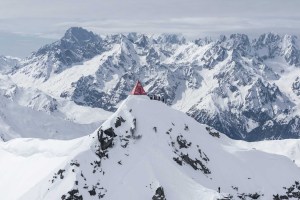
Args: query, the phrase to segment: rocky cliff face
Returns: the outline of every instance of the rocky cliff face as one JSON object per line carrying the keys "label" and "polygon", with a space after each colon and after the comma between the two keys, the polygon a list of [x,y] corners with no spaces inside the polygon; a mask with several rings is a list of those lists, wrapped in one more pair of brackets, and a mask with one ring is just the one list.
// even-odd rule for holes
{"label": "rocky cliff face", "polygon": [[102,52],[101,38],[93,33],[89,32],[82,28],[75,27],[66,31],[65,35],[58,41],[48,45],[44,46],[34,53],[29,57],[21,62],[23,66],[22,72],[32,77],[37,79],[41,79],[45,81],[53,74],[59,73],[64,70],[73,65],[92,58]]}
{"label": "rocky cliff face", "polygon": [[[52,94],[57,98],[64,98],[72,100],[77,104],[103,108],[114,112],[119,102],[126,98],[137,79],[141,80],[149,94],[156,94],[164,97],[169,105],[185,112],[200,122],[211,126],[235,139],[255,140],[281,138],[296,138],[300,137],[298,107],[300,101],[299,92],[300,52],[297,37],[288,35],[282,36],[272,33],[264,34],[251,41],[248,36],[243,34],[233,34],[229,36],[220,36],[217,40],[205,39],[200,39],[193,41],[187,41],[182,35],[166,34],[155,36],[135,33],[110,35],[103,37],[98,36],[81,28],[70,28],[62,39],[52,44],[43,47],[22,62],[22,68],[12,75],[13,79],[20,84],[33,86]],[[38,87],[27,83],[34,82],[38,79],[41,83]]]}

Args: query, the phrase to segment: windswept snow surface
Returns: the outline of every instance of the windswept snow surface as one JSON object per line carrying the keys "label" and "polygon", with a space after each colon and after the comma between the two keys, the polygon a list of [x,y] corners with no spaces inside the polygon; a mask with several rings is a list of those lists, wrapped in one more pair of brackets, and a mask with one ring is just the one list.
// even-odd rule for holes
{"label": "windswept snow surface", "polygon": [[[21,199],[23,195],[37,185],[43,184],[39,182],[46,182],[48,176],[61,166],[65,166],[68,161],[80,152],[89,148],[89,143],[87,143],[87,138],[80,138],[72,140],[52,140],[30,139],[19,138],[6,142],[0,142],[0,164],[1,172],[0,176],[1,200],[8,200]],[[41,200],[42,198],[37,198]]]}
{"label": "windswept snow surface", "polygon": [[94,108],[78,105],[73,102],[59,98],[57,99],[52,97],[37,89],[31,88],[23,88],[14,84],[11,80],[9,76],[0,74],[0,140],[6,141],[15,138],[22,137],[52,139],[72,139],[83,136],[93,131],[111,115],[112,113],[99,108]]}
{"label": "windswept snow surface", "polygon": [[[113,200],[128,199],[133,200],[152,199],[158,186],[163,188],[166,199],[173,200],[210,200],[222,198],[232,195],[232,199],[238,199],[238,195],[258,194],[258,199],[273,199],[273,194],[285,194],[283,187],[288,187],[300,180],[299,155],[299,148],[300,140],[268,141],[253,143],[232,140],[211,128],[200,124],[182,112],[177,111],[158,101],[150,100],[145,96],[129,96],[120,106],[116,112],[96,131],[90,135],[80,138],[66,141],[52,140],[24,139],[20,138],[5,142],[0,142],[0,172],[0,189],[1,199],[14,200],[48,200],[81,197],[85,199],[101,199]],[[217,191],[217,187],[221,187],[221,195]]]}
{"label": "windswept snow surface", "polygon": [[[6,97],[0,96],[0,116],[1,114],[0,123],[0,136],[2,140],[6,141],[15,138],[23,137],[28,138],[40,138],[49,139],[53,138],[60,139],[70,139],[80,137],[87,134],[89,132],[91,132],[101,124],[101,121],[93,122],[94,117],[90,116],[93,112],[90,111],[91,109],[81,111],[78,109],[79,105],[66,105],[69,109],[70,113],[65,116],[63,112],[56,111],[56,112],[50,114],[44,111],[40,111],[24,106],[19,105],[15,102],[8,99]],[[80,117],[83,117],[83,115],[76,117],[76,112],[87,115],[90,115],[84,120],[88,123],[79,123],[75,120],[80,121]],[[71,112],[75,112],[74,116],[67,116],[73,113]],[[63,107],[59,109],[68,109]],[[100,118],[98,113],[98,119],[102,119]],[[89,114],[86,113],[90,110]]]}

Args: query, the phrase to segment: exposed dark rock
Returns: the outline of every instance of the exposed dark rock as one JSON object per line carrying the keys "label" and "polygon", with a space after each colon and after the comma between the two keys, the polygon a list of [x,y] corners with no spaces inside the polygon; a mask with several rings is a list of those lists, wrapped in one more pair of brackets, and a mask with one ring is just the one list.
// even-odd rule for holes
{"label": "exposed dark rock", "polygon": [[95,152],[97,156],[101,159],[104,158],[108,158],[108,151],[106,150],[102,150],[100,146],[99,146],[98,150]]}
{"label": "exposed dark rock", "polygon": [[91,196],[95,196],[96,194],[96,189],[95,191],[96,187],[94,185],[92,189],[88,191]]}
{"label": "exposed dark rock", "polygon": [[121,147],[126,148],[128,146],[129,142],[127,142],[123,145],[121,145]]}
{"label": "exposed dark rock", "polygon": [[103,194],[99,193],[98,196],[99,199],[101,199],[106,195],[104,194]]}
{"label": "exposed dark rock", "polygon": [[72,166],[80,167],[80,163],[79,165],[78,161],[74,160],[72,160],[70,164]]}
{"label": "exposed dark rock", "polygon": [[82,171],[81,172],[80,176],[82,177],[84,181],[86,181],[86,177],[84,175]]}
{"label": "exposed dark rock", "polygon": [[185,124],[184,127],[185,125],[184,130],[186,131],[190,130],[189,129],[188,125]]}
{"label": "exposed dark rock", "polygon": [[[72,83],[72,86],[76,88],[75,89],[71,97],[71,98],[76,104],[81,105],[86,105],[92,107],[99,107],[109,111],[115,111],[116,109],[113,104],[109,103],[112,101],[109,101],[110,97],[104,92],[98,90],[99,86],[95,82],[95,78],[92,76],[83,76],[76,82]],[[122,100],[126,98],[124,96],[124,98]]]}
{"label": "exposed dark rock", "polygon": [[116,137],[117,135],[115,133],[113,128],[111,127],[105,130],[104,131],[105,134],[111,137]]}
{"label": "exposed dark rock", "polygon": [[64,178],[63,172],[64,174],[65,170],[64,169],[60,169],[57,173],[57,175],[59,175],[61,180],[62,179]]}
{"label": "exposed dark rock", "polygon": [[115,128],[119,127],[120,125],[121,127],[122,122],[123,122],[127,121],[125,120],[121,117],[117,117],[115,124]]}
{"label": "exposed dark rock", "polygon": [[206,129],[211,136],[215,137],[220,138],[220,133],[216,131],[212,131],[214,130],[210,127],[206,127]]}
{"label": "exposed dark rock", "polygon": [[207,163],[209,160],[208,156],[203,152],[202,153],[201,149],[198,149],[198,151],[200,154],[200,156],[202,159],[203,160]]}
{"label": "exposed dark rock", "polygon": [[177,142],[179,145],[180,150],[182,148],[187,148],[191,146],[191,142],[187,142],[183,137],[184,136],[181,135],[177,136]]}
{"label": "exposed dark rock", "polygon": [[221,197],[223,198],[219,198],[216,200],[233,200],[233,196],[230,194],[226,196]]}
{"label": "exposed dark rock", "polygon": [[263,196],[263,195],[256,193],[251,194],[251,193],[248,194],[242,193],[237,195],[239,199],[244,200],[251,199],[256,200],[254,199],[259,199],[259,197]]}
{"label": "exposed dark rock", "polygon": [[112,127],[110,128],[109,128],[105,130],[104,131],[100,128],[97,135],[98,135],[98,141],[100,142],[100,146],[102,151],[107,149],[108,148],[113,146],[113,142],[114,138],[115,137],[117,136],[114,131]]}
{"label": "exposed dark rock", "polygon": [[181,157],[183,161],[186,161],[184,162],[188,164],[195,170],[200,170],[205,174],[211,174],[211,172],[201,161],[196,158],[195,160],[191,159],[188,154],[182,154]]}
{"label": "exposed dark rock", "polygon": [[[122,135],[120,139],[121,141],[121,147],[126,148],[127,147],[129,143],[129,139],[125,138],[124,139]],[[131,136],[130,135],[130,137],[131,137]]]}
{"label": "exposed dark rock", "polygon": [[62,195],[61,199],[64,200],[83,200],[83,199],[82,195],[79,194],[79,190],[78,189],[74,189],[70,191],[69,190],[68,194],[64,195]]}
{"label": "exposed dark rock", "polygon": [[290,199],[300,199],[300,188],[299,181],[295,181],[295,183],[289,187],[284,187],[282,188],[286,190],[286,194],[282,194],[282,195],[279,194],[273,195],[273,200],[277,200]]}
{"label": "exposed dark rock", "polygon": [[182,161],[179,157],[175,157],[172,159],[180,165],[182,165]]}
{"label": "exposed dark rock", "polygon": [[152,200],[166,200],[166,197],[165,196],[163,187],[161,186],[162,187],[158,187],[156,190],[155,194],[152,198]]}
{"label": "exposed dark rock", "polygon": [[232,189],[236,190],[237,191],[238,191],[238,187],[232,186]]}

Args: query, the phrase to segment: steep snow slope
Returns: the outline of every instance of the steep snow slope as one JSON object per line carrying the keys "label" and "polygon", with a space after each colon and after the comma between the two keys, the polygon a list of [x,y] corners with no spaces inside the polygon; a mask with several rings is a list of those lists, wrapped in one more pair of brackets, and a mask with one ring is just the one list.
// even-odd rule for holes
{"label": "steep snow slope", "polygon": [[88,132],[94,130],[99,123],[83,124],[78,124],[66,119],[64,119],[50,115],[45,112],[36,111],[30,108],[21,106],[11,101],[4,97],[0,96],[0,130],[1,128],[0,135],[1,139],[5,141],[9,140],[13,138],[25,137],[34,138],[46,138],[67,139],[76,138],[84,135]]}
{"label": "steep snow slope", "polygon": [[[0,191],[5,199],[29,199],[33,200],[74,199],[107,199],[111,200],[128,199],[134,200],[147,199],[170,199],[175,200],[222,199],[239,199],[239,195],[245,199],[273,199],[273,195],[286,193],[284,187],[291,187],[300,178],[300,168],[292,160],[291,154],[281,155],[276,147],[277,143],[286,149],[300,144],[300,140],[289,140],[284,144],[280,141],[267,141],[263,143],[250,143],[231,140],[213,129],[200,124],[180,111],[176,111],[159,101],[152,101],[144,96],[129,96],[112,116],[95,132],[88,136],[68,141],[15,139],[5,143],[0,143],[0,170],[8,173],[0,173],[0,178],[8,181],[0,187]],[[21,174],[26,174],[25,178],[16,178],[13,174],[16,169]],[[51,164],[44,170],[42,162],[37,161],[42,159]],[[216,191],[219,186],[221,190],[221,195]],[[262,151],[262,146],[270,146]],[[35,166],[35,170],[31,172],[31,166]],[[299,157],[296,156],[296,162],[299,163]],[[33,179],[27,172],[33,173]],[[22,189],[21,184],[27,184]],[[19,187],[21,192],[15,192]]]}
{"label": "steep snow slope", "polygon": [[1,113],[0,124],[1,129],[0,134],[1,139],[5,141],[17,137],[53,138],[62,139],[69,139],[78,137],[94,130],[105,120],[112,114],[99,108],[91,109],[93,108],[78,105],[72,102],[59,98],[57,99],[52,97],[37,89],[31,88],[23,88],[18,86],[12,82],[8,75],[0,75],[0,98],[1,102],[0,113]]}
{"label": "steep snow slope", "polygon": [[19,138],[21,139],[16,139],[6,142],[0,142],[0,166],[2,172],[0,175],[1,200],[7,200],[20,199],[28,191],[44,180],[47,180],[49,173],[53,173],[58,168],[65,165],[69,160],[80,152],[89,148],[90,142],[87,141],[88,138],[80,138],[72,140],[51,140],[29,139]]}
{"label": "steep snow slope", "polygon": [[298,167],[300,167],[300,145],[299,140],[289,139],[285,139],[287,140],[280,140],[272,142],[270,141],[264,141],[248,143],[236,141],[236,143],[239,147],[244,148],[251,148],[270,153],[281,155],[283,155],[289,158],[295,162]]}

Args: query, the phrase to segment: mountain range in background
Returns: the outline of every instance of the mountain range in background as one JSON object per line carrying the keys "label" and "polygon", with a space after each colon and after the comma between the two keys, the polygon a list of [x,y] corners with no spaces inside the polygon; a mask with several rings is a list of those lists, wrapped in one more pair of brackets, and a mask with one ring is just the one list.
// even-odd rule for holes
{"label": "mountain range in background", "polygon": [[[19,88],[34,90],[48,97],[55,102],[73,102],[79,106],[97,108],[112,112],[117,109],[121,101],[127,97],[136,80],[140,80],[143,84],[149,95],[158,95],[167,100],[167,104],[174,108],[184,112],[191,116],[199,122],[210,126],[234,139],[253,141],[272,139],[300,138],[300,54],[299,41],[296,36],[288,35],[281,36],[274,33],[263,34],[251,41],[246,34],[233,34],[229,36],[221,36],[217,39],[206,38],[189,41],[181,35],[171,34],[151,35],[135,33],[100,36],[82,28],[74,27],[66,31],[65,35],[58,41],[41,48],[25,59],[21,60],[7,57],[0,57],[0,69],[4,77],[10,80],[12,84],[1,89],[6,93],[13,85]],[[50,114],[61,108],[53,106]]]}

